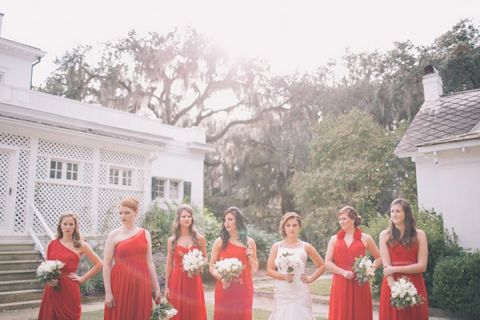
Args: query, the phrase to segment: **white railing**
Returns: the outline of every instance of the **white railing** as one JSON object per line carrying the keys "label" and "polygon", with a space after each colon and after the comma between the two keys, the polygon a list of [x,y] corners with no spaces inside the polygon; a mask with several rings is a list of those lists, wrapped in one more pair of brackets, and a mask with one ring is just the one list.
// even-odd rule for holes
{"label": "white railing", "polygon": [[[41,233],[47,235],[45,246],[50,240],[55,240],[55,235],[46,222],[44,218],[36,207],[33,204],[29,206],[29,213],[33,219],[31,220],[37,219],[41,227],[45,233]],[[45,248],[44,244],[38,234],[34,231],[33,227],[29,227],[27,230],[29,234],[35,243],[35,247],[39,250],[43,258],[46,259],[45,252]]]}

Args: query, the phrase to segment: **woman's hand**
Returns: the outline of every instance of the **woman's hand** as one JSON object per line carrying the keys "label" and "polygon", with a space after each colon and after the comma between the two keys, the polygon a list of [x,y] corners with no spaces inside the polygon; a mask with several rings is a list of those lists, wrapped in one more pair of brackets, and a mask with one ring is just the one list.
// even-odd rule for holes
{"label": "woman's hand", "polygon": [[113,294],[111,292],[109,293],[105,293],[105,304],[107,308],[114,308],[115,305],[114,300]]}
{"label": "woman's hand", "polygon": [[157,305],[160,304],[161,298],[161,294],[160,290],[155,290],[155,298],[154,300]]}
{"label": "woman's hand", "polygon": [[383,269],[384,276],[392,276],[395,272],[396,274],[396,267],[388,265],[385,265]]}
{"label": "woman's hand", "polygon": [[68,275],[68,276],[72,281],[77,282],[80,284],[83,284],[84,282],[83,278],[79,276],[75,273],[71,273],[69,274]]}
{"label": "woman's hand", "polygon": [[304,274],[303,273],[300,277],[301,281],[304,283],[309,284],[313,282],[313,280],[312,276],[307,276]]}
{"label": "woman's hand", "polygon": [[223,283],[222,284],[223,289],[228,289],[226,288],[230,287],[232,281],[224,280],[226,279],[223,279],[219,280]]}
{"label": "woman's hand", "polygon": [[168,299],[170,298],[170,294],[168,286],[166,285],[164,289],[164,296]]}
{"label": "woman's hand", "polygon": [[58,285],[59,281],[58,279],[51,279],[53,280],[46,281],[46,284],[51,287],[54,287]]}
{"label": "woman's hand", "polygon": [[294,274],[292,273],[289,273],[285,274],[285,280],[290,283],[293,282],[294,276]]}
{"label": "woman's hand", "polygon": [[355,276],[353,272],[351,271],[344,270],[343,275],[343,277],[350,280],[354,278],[354,276]]}

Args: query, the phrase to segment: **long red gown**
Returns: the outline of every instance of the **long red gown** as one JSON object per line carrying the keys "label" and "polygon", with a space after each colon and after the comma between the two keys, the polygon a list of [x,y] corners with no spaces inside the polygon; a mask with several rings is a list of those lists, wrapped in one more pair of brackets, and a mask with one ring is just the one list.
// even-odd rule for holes
{"label": "long red gown", "polygon": [[66,264],[61,270],[61,274],[59,280],[59,290],[46,285],[44,291],[38,317],[39,320],[78,320],[81,316],[81,304],[79,283],[68,278],[68,274],[77,271],[80,258],[75,252],[65,246],[58,240],[54,240],[49,243],[47,253],[47,260],[58,260]]}
{"label": "long red gown", "polygon": [[148,245],[144,228],[134,235],[116,244],[114,258],[115,263],[111,272],[111,282],[112,292],[114,299],[114,308],[109,308],[105,307],[104,319],[115,320],[127,320],[131,319],[140,320],[149,320],[152,312],[152,287],[151,280],[146,259],[147,249]]}
{"label": "long red gown", "polygon": [[[368,282],[361,285],[354,279],[349,279],[334,273],[333,277],[329,305],[329,320],[367,320],[372,319],[372,302],[370,286]],[[346,232],[342,230],[337,233],[337,239],[334,245],[333,260],[336,265],[341,268],[347,270],[352,270],[355,258],[361,256],[365,256],[365,247],[361,239],[362,231],[357,227],[354,232],[352,244],[348,247],[344,239]]]}
{"label": "long red gown", "polygon": [[[379,320],[408,320],[412,319],[419,320],[428,320],[428,299],[427,292],[423,276],[421,273],[410,274],[396,273],[394,275],[395,280],[402,276],[407,276],[417,289],[418,294],[424,296],[425,302],[418,306],[400,310],[392,307],[390,301],[391,292],[387,282],[387,278],[384,276],[381,289],[380,301]],[[388,249],[392,266],[399,266],[417,263],[418,253],[418,242],[409,248],[407,248],[400,244],[393,246],[388,246]]]}
{"label": "long red gown", "polygon": [[169,301],[177,311],[177,315],[171,319],[174,320],[206,320],[207,318],[205,303],[203,283],[200,275],[194,275],[193,277],[189,277],[187,272],[184,271],[182,264],[183,255],[198,247],[194,246],[189,249],[186,248],[177,244],[174,251],[174,262],[172,272],[170,276],[169,282],[170,297]]}
{"label": "long red gown", "polygon": [[240,260],[244,266],[244,268],[237,281],[232,282],[228,288],[224,289],[221,281],[216,281],[215,292],[215,301],[214,320],[252,320],[253,290],[253,285],[251,267],[246,252],[246,248],[242,246],[238,246],[233,244],[229,241],[225,249],[221,250],[219,260],[227,258],[236,258]]}

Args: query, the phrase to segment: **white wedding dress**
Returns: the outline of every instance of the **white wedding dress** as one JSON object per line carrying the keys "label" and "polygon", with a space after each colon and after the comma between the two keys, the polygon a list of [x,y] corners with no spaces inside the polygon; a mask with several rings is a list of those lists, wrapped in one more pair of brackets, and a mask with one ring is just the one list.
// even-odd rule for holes
{"label": "white wedding dress", "polygon": [[[309,285],[302,282],[300,276],[305,272],[305,265],[308,257],[304,247],[304,241],[301,246],[294,248],[288,248],[279,246],[277,253],[277,257],[286,252],[292,253],[298,256],[302,262],[301,266],[295,271],[294,280],[290,283],[284,280],[275,280],[274,303],[273,313],[270,315],[269,320],[314,320],[312,308],[312,303]],[[282,273],[287,273],[280,270],[278,271]]]}

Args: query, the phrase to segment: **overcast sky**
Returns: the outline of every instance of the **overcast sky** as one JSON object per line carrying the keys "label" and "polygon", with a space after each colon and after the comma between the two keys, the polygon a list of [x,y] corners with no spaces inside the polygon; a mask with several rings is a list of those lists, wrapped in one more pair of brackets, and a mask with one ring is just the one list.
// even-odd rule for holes
{"label": "overcast sky", "polygon": [[137,0],[133,1],[93,0],[74,1],[68,0],[0,0],[0,12],[4,13],[2,32],[1,36],[16,41],[34,46],[48,52],[42,63],[35,67],[34,85],[38,85],[54,68],[53,59],[78,44],[88,44],[95,45],[107,40],[113,40],[127,36],[128,30],[135,29],[141,36],[152,31],[162,33],[170,31],[176,26],[192,26],[210,38],[212,42],[220,44],[233,56],[261,57],[267,59],[276,73],[314,70],[329,59],[342,57],[347,47],[354,52],[379,50],[385,51],[391,48],[394,41],[410,40],[417,45],[427,45],[463,18],[469,18],[480,25],[480,0],[406,0],[400,1],[378,0],[334,0],[330,1],[312,0],[294,0],[290,1],[274,0]]}

